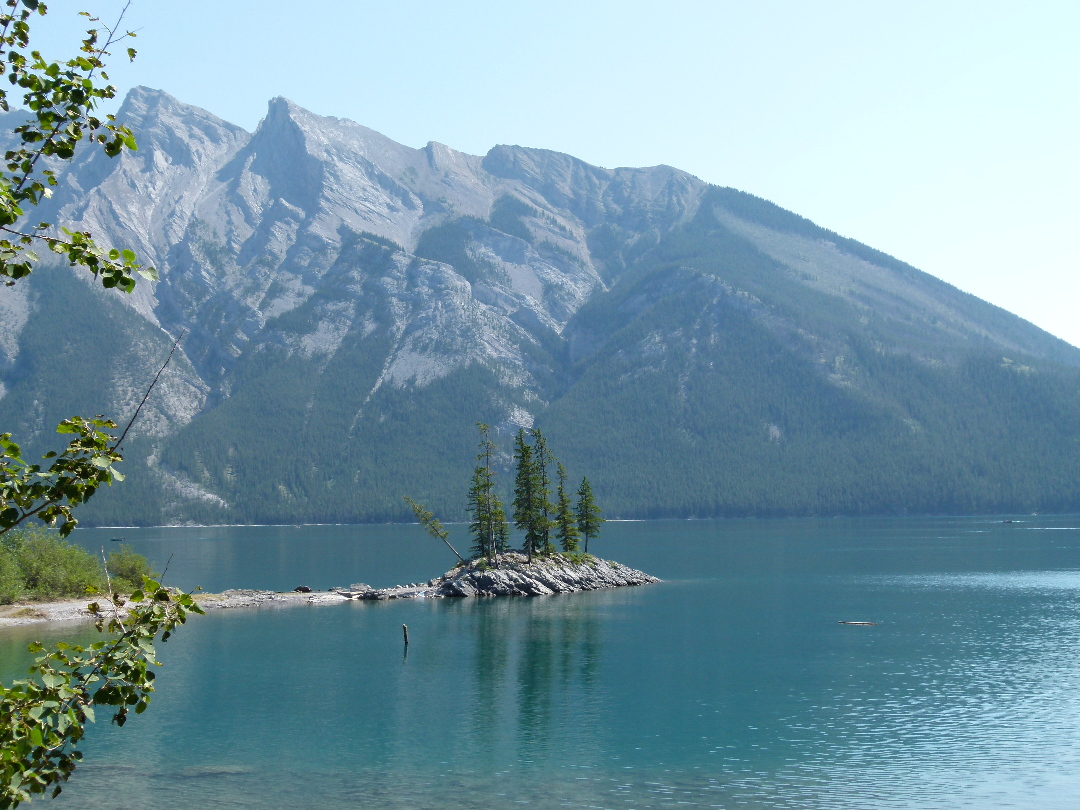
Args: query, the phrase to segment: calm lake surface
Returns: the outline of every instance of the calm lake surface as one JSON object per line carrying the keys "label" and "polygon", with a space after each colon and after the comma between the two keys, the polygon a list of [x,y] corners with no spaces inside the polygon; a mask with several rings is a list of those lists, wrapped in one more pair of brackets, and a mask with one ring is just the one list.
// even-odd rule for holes
{"label": "calm lake surface", "polygon": [[[1076,808],[1080,794],[1080,518],[1029,518],[1010,523],[979,518],[608,523],[592,551],[663,577],[661,585],[537,599],[439,600],[216,612],[190,621],[160,652],[159,688],[149,711],[120,730],[101,721],[89,731],[84,763],[55,805],[72,808],[489,808],[522,803],[540,807],[921,808]],[[120,535],[160,568],[170,558],[168,581],[184,587],[324,588],[364,581],[375,586],[426,580],[450,567],[449,552],[414,526],[79,530],[75,540],[94,550]],[[5,681],[26,670],[26,642],[95,637],[94,631],[70,627],[0,632],[0,675]],[[838,620],[877,621],[877,627],[843,626]],[[411,645],[404,655],[400,625],[409,625]]]}

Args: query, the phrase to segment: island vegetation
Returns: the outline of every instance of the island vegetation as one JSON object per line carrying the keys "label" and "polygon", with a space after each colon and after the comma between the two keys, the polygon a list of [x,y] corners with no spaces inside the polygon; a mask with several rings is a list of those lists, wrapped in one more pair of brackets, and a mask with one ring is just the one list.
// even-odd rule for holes
{"label": "island vegetation", "polygon": [[[588,557],[588,541],[597,536],[604,521],[587,478],[583,477],[577,492],[577,502],[573,504],[567,486],[567,472],[563,464],[553,455],[541,430],[519,428],[514,441],[514,484],[512,506],[513,525],[523,533],[522,553],[529,563],[558,554],[573,562],[585,562]],[[496,474],[492,461],[497,448],[490,438],[490,426],[479,421],[477,427],[481,435],[480,448],[468,491],[469,530],[472,543],[473,560],[498,568],[501,557],[510,552],[510,522],[497,491]],[[469,563],[449,542],[449,533],[432,512],[409,497],[404,496],[419,521],[432,536],[445,542],[464,565]],[[552,498],[551,468],[555,469],[558,482],[554,502]]]}

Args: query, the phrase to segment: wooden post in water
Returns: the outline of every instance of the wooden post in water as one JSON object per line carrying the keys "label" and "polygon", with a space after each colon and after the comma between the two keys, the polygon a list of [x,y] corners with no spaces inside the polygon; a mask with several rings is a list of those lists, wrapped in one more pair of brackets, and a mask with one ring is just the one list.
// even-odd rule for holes
{"label": "wooden post in water", "polygon": [[404,644],[407,646],[409,643],[409,639],[408,630],[407,626],[403,624],[402,626],[403,628]]}

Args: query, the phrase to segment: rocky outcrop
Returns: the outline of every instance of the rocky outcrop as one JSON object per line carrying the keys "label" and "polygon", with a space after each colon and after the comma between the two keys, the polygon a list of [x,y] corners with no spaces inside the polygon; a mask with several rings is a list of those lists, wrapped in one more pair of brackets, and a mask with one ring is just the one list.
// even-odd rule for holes
{"label": "rocky outcrop", "polygon": [[578,561],[573,561],[559,554],[529,562],[525,556],[516,552],[500,555],[498,567],[492,567],[484,561],[475,561],[456,567],[440,577],[423,584],[413,584],[377,590],[365,585],[355,585],[337,592],[355,599],[372,600],[490,596],[540,596],[647,584],[659,582],[657,578],[615,562],[587,556]]}

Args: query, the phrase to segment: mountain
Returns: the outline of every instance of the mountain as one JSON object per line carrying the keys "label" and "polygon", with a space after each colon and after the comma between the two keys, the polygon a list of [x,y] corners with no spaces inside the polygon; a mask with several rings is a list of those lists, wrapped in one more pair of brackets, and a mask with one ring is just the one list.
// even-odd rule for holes
{"label": "mountain", "polygon": [[348,120],[317,116],[279,97],[253,134],[153,89],[136,88],[117,115],[134,130],[141,148],[114,160],[87,150],[66,166],[41,218],[94,232],[104,243],[133,248],[161,274],[128,297],[96,288],[82,271],[46,267],[15,287],[0,290],[0,424],[40,451],[57,444],[50,427],[73,413],[129,414],[177,335],[182,345],[125,446],[128,480],[88,504],[82,519],[105,523],[382,521],[405,518],[401,495],[410,494],[448,519],[461,518],[480,420],[495,427],[504,470],[517,428],[540,426],[576,481],[587,474],[608,517],[1068,511],[1080,508],[1080,350],[917,269],[749,194],[710,185],[671,167],[603,169],[548,150],[498,145],[481,158],[435,143],[413,150]]}

